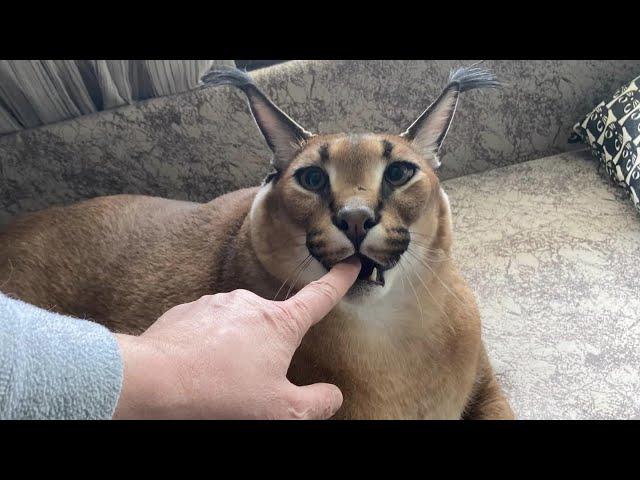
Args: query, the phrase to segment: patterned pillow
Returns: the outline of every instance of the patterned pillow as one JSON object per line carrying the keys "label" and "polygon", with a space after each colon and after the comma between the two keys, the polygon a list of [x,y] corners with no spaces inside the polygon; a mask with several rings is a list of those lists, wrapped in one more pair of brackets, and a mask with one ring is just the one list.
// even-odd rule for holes
{"label": "patterned pillow", "polygon": [[639,212],[640,209],[640,75],[628,85],[619,89],[610,101],[601,103],[579,123],[574,126],[575,133],[569,141],[573,143],[581,141],[589,145],[594,156],[606,170],[612,180],[627,190]]}

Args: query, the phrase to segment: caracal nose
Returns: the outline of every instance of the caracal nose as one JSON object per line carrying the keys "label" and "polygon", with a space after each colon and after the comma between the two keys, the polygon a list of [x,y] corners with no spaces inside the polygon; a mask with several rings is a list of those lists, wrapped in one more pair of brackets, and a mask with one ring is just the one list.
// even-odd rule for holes
{"label": "caracal nose", "polygon": [[343,231],[348,238],[357,248],[363,241],[368,231],[376,225],[375,213],[370,207],[362,206],[346,206],[341,208],[336,216],[335,223],[338,228]]}

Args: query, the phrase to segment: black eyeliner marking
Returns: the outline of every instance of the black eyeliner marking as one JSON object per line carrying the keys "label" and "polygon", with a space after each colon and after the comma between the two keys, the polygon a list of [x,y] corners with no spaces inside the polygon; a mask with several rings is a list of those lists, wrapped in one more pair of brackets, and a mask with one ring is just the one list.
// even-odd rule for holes
{"label": "black eyeliner marking", "polygon": [[383,147],[383,157],[389,159],[391,158],[391,153],[394,147],[394,145],[389,141],[385,139],[385,140],[382,141]]}
{"label": "black eyeliner marking", "polygon": [[337,214],[335,202],[332,192],[331,192],[328,199],[327,200],[328,207],[330,212],[331,212],[331,218],[332,222],[335,226],[339,226],[339,223],[337,219]]}
{"label": "black eyeliner marking", "polygon": [[326,143],[321,146],[319,150],[320,160],[324,163],[326,163],[329,159],[329,147]]}
{"label": "black eyeliner marking", "polygon": [[384,201],[385,201],[390,197],[393,192],[393,188],[389,185],[387,181],[383,179],[383,181],[380,190],[380,209],[382,205]]}
{"label": "black eyeliner marking", "polygon": [[375,209],[375,222],[377,225],[380,221],[382,214],[382,210],[384,207],[384,203],[382,199],[379,199],[378,203]]}

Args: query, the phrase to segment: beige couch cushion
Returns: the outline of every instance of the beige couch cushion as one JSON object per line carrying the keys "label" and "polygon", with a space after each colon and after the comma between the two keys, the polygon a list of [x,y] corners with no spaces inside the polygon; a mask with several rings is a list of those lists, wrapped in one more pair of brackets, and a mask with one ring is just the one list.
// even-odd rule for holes
{"label": "beige couch cushion", "polygon": [[621,191],[602,177],[588,151],[558,155],[450,180],[443,183],[451,201],[455,232],[454,255],[477,296],[484,321],[484,335],[492,361],[519,418],[640,418],[640,219],[630,203],[620,197]]}

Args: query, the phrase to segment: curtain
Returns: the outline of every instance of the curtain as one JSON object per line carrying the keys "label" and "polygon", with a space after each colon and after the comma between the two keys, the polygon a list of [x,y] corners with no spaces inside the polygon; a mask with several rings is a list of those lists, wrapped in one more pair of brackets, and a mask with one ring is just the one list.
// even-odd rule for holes
{"label": "curtain", "polygon": [[121,106],[145,99],[181,93],[196,87],[202,74],[211,67],[221,65],[234,66],[233,60],[0,60],[0,135],[35,127]]}

